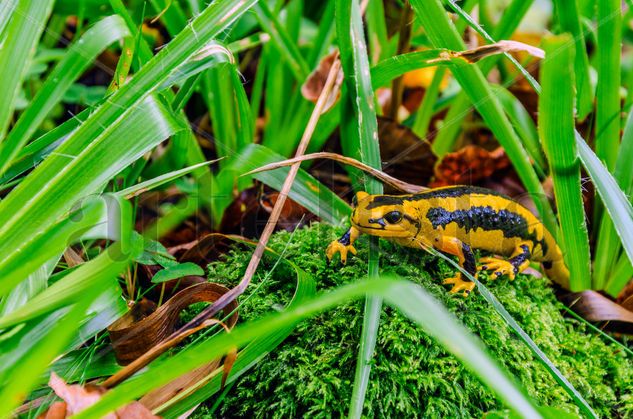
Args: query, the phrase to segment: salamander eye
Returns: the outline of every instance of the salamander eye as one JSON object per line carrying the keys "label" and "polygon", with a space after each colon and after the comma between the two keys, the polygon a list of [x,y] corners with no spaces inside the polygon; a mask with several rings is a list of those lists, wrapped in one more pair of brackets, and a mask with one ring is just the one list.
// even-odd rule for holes
{"label": "salamander eye", "polygon": [[402,220],[403,216],[399,211],[393,211],[388,213],[383,217],[388,223],[392,224],[396,224],[400,222]]}

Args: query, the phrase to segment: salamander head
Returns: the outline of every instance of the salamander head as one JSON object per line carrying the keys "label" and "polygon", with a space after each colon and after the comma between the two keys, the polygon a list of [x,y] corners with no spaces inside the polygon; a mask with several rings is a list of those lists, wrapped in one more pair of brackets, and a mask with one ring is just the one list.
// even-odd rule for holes
{"label": "salamander head", "polygon": [[365,192],[358,192],[353,201],[353,212],[351,218],[352,224],[363,233],[386,238],[405,237],[413,237],[418,230],[415,224],[415,219],[408,213],[402,197],[387,195],[370,195]]}

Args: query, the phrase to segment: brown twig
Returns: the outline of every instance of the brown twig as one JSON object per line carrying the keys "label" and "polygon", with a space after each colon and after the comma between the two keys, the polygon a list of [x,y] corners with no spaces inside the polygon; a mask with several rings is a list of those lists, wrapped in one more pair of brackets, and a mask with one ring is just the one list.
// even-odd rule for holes
{"label": "brown twig", "polygon": [[418,193],[429,189],[429,188],[404,182],[381,171],[365,164],[355,159],[334,153],[326,152],[317,152],[277,162],[271,163],[253,170],[241,176],[244,176],[288,166],[305,161],[320,158],[332,160],[355,167],[368,173],[384,183],[404,192],[409,193]]}

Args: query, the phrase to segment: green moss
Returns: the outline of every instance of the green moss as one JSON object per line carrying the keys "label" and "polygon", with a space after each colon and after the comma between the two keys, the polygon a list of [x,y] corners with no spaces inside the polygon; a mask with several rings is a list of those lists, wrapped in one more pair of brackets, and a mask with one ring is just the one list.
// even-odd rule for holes
{"label": "green moss", "polygon": [[[362,321],[363,302],[352,302],[302,323],[284,343],[239,380],[227,395],[221,407],[223,417],[295,417],[305,415],[324,417],[346,415],[350,400]],[[386,307],[383,312],[364,413],[370,416],[443,417],[481,417],[484,412],[503,408],[491,392],[456,359],[426,335],[423,331],[392,308]],[[632,417],[633,399],[629,393],[633,385],[633,364],[617,347],[606,345],[601,338],[586,331],[584,325],[561,315],[561,306],[544,280],[521,274],[515,281],[501,280],[488,283],[491,290],[514,317],[602,417]],[[452,272],[447,264],[421,251],[406,249],[382,241],[381,272],[395,274],[421,284],[456,315],[465,325],[482,339],[492,354],[540,404],[577,412],[575,405],[526,347],[508,328],[500,317],[476,291],[467,299],[449,294],[440,279]],[[349,259],[347,266],[326,263],[324,248],[342,232],[321,224],[316,224],[309,228],[296,231],[290,242],[291,233],[280,233],[274,236],[269,245],[280,252],[286,249],[286,257],[313,275],[320,290],[332,288],[362,278],[366,272],[367,240],[361,238],[357,246],[360,255]],[[259,271],[261,276],[249,288],[248,295],[261,285],[257,293],[246,301],[240,312],[242,322],[258,318],[285,305],[292,296],[295,283],[293,270],[281,263],[262,285],[261,280],[274,264],[274,259],[264,259]],[[234,251],[225,260],[210,265],[210,278],[227,278],[228,285],[233,285],[241,278],[251,253]]]}

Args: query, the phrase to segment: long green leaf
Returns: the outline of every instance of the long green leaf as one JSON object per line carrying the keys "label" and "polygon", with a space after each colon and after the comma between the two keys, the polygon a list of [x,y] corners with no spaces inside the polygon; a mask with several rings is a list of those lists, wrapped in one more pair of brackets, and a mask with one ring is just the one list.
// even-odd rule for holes
{"label": "long green leaf", "polygon": [[[633,159],[633,112],[629,112],[622,137],[620,148],[614,172],[614,177],[624,193],[629,196],[629,202],[633,193],[633,165],[630,164]],[[599,263],[597,259],[595,269],[605,266],[601,276],[595,273],[596,279],[601,278],[606,278],[606,273],[610,271],[613,273],[609,278],[604,287],[611,295],[617,296],[633,275],[633,264],[626,257],[626,255],[622,255],[618,261],[615,268],[607,263]],[[610,252],[617,253],[620,246],[619,240],[616,239],[616,232],[612,222],[608,217],[603,217],[599,235],[597,256],[610,255]],[[609,245],[609,249],[600,253],[600,244]]]}
{"label": "long green leaf", "polygon": [[555,0],[556,13],[562,30],[573,34],[573,42],[575,42],[575,60],[576,86],[578,118],[582,121],[592,111],[594,94],[591,85],[589,74],[589,62],[585,44],[584,34],[581,25],[581,16],[578,9],[578,4],[577,0],[562,1],[563,0]]}
{"label": "long green leaf", "polygon": [[13,159],[35,131],[53,107],[59,102],[75,80],[91,65],[96,57],[107,47],[114,42],[128,36],[129,33],[122,19],[117,16],[110,16],[98,22],[84,34],[70,47],[62,60],[57,64],[26,109],[21,115],[7,137],[0,145],[0,175],[4,172]]}
{"label": "long green leaf", "polygon": [[[23,344],[25,350],[16,357],[9,360],[5,359],[3,364],[12,367],[0,374],[0,417],[10,417],[13,409],[21,404],[25,397],[36,385],[40,379],[40,375],[64,348],[76,332],[87,307],[96,296],[92,293],[86,295],[70,308],[39,322],[32,328],[23,328],[24,336],[17,336]],[[17,355],[15,351],[9,351],[13,348],[3,348],[3,353],[13,356]]]}
{"label": "long green leaf", "polygon": [[[44,233],[33,238],[26,243],[22,243],[21,252],[15,252],[2,261],[2,268],[6,273],[3,278],[0,288],[3,292],[7,292],[12,285],[19,284],[27,280],[30,275],[35,272],[52,258],[58,259],[60,254],[69,246],[79,241],[88,233],[93,237],[111,240],[119,240],[121,236],[121,230],[116,222],[117,214],[113,212],[122,207],[114,200],[110,200],[105,197],[95,197],[95,199],[89,198],[80,203],[77,209],[70,212],[67,217],[54,225]],[[99,234],[92,230],[100,224],[107,229]],[[108,218],[111,214],[114,218]]]}
{"label": "long green leaf", "polygon": [[[94,140],[119,118],[127,114],[156,88],[164,80],[184,62],[206,44],[207,40],[217,34],[255,3],[255,0],[242,0],[237,2],[221,0],[211,4],[178,35],[137,73],[132,81],[122,87],[83,124],[71,136],[59,151],[73,157],[81,150],[92,149],[96,152],[100,146],[106,148],[109,144]],[[0,204],[2,214],[15,212],[25,202],[33,201],[31,196],[33,191],[40,189],[30,185],[31,190],[22,189],[29,198],[19,196],[14,192]],[[0,237],[10,232],[15,223],[6,223],[0,229]],[[35,172],[41,173],[51,169],[52,165],[48,159]],[[59,208],[53,208],[52,215],[59,215]],[[114,166],[115,173],[126,166]]]}
{"label": "long green leaf", "polygon": [[[176,123],[162,104],[153,100],[147,100],[142,106],[133,110],[128,117],[109,127],[95,140],[90,148],[80,149],[76,141],[68,140],[28,176],[0,204],[0,238],[0,248],[4,256],[0,266],[14,265],[19,272],[20,260],[32,256],[22,252],[30,243],[34,243],[80,199],[97,192],[111,178],[161,141],[181,128]],[[5,293],[18,278],[14,275],[10,277],[5,276],[0,283],[0,294]],[[129,142],[127,138],[135,138],[134,142]]]}
{"label": "long green leaf", "polygon": [[572,66],[574,59],[573,43],[569,35],[556,36],[544,39],[544,48],[546,52],[546,59],[541,62],[541,74],[542,92],[539,103],[539,131],[550,165],[561,230],[559,240],[564,250],[565,261],[570,270],[570,287],[574,292],[591,288],[589,241],[585,219],[580,176],[580,164],[577,155],[574,133],[574,70]]}
{"label": "long green leaf", "polygon": [[289,66],[298,82],[303,82],[307,77],[310,71],[308,66],[296,45],[265,2],[259,2],[255,8],[256,15],[262,27],[270,36],[274,44],[283,57],[286,62]]}
{"label": "long green leaf", "polygon": [[[64,350],[77,332],[79,325],[84,321],[86,310],[98,298],[106,284],[112,282],[120,271],[142,248],[142,240],[128,238],[111,246],[100,256],[93,261],[87,263],[60,281],[67,281],[60,286],[50,287],[56,291],[52,293],[46,291],[35,298],[24,309],[20,309],[3,318],[11,317],[15,320],[16,313],[33,310],[43,305],[49,307],[39,313],[47,312],[55,307],[60,307],[61,317],[55,313],[45,319],[50,321],[35,322],[35,327],[25,327],[18,331],[17,339],[10,341],[19,345],[19,350],[11,350],[3,351],[3,355],[9,358],[2,360],[1,365],[8,366],[0,375],[0,416],[5,417],[18,405],[40,379],[41,374],[58,354]],[[46,294],[53,299],[52,303],[40,296]],[[34,317],[37,313],[31,313],[20,320]],[[69,286],[67,278],[76,280]],[[16,323],[4,321],[4,326]],[[131,246],[124,250],[123,243]],[[127,230],[125,234],[130,235],[131,230]]]}
{"label": "long green leaf", "polygon": [[590,176],[611,219],[630,262],[633,263],[633,207],[616,181],[599,159],[578,133],[576,133],[576,141],[580,158],[585,168]]}
{"label": "long green leaf", "polygon": [[0,178],[0,183],[4,184],[34,167],[55,150],[69,135],[74,130],[84,121],[88,118],[91,109],[86,109],[77,115],[54,128],[45,134],[29,143],[28,145],[21,149],[15,157],[12,164]]}
{"label": "long green leaf", "polygon": [[117,196],[128,198],[149,190],[156,188],[194,171],[201,167],[214,163],[215,161],[210,161],[201,163],[178,170],[170,172],[149,180],[140,183],[120,191],[116,192]]}
{"label": "long green leaf", "polygon": [[[381,162],[378,138],[375,102],[371,82],[370,69],[360,9],[358,1],[337,0],[335,4],[337,36],[339,41],[340,55],[347,91],[344,99],[347,103],[342,104],[342,123],[346,127],[345,134],[352,136],[346,140],[347,148],[356,148],[360,150],[360,158],[362,162],[376,168],[381,169]],[[366,299],[363,320],[363,325],[349,416],[354,417],[361,417],[368,384],[382,305],[381,297],[372,296]],[[371,279],[379,275],[379,243],[377,237],[371,237],[368,267],[368,275]],[[365,177],[364,182],[365,190],[371,194],[380,194],[383,190],[382,186],[376,179]],[[350,103],[354,114],[348,112]]]}
{"label": "long green leaf", "polygon": [[492,88],[522,141],[531,158],[534,162],[535,167],[538,171],[539,176],[544,178],[547,171],[547,163],[541,145],[535,124],[530,114],[520,101],[509,91],[502,86],[494,85]]}
{"label": "long green leaf", "polygon": [[1,20],[5,30],[0,32],[0,64],[0,96],[2,100],[2,106],[0,106],[0,141],[4,140],[21,84],[29,67],[30,62],[35,52],[37,43],[44,29],[53,4],[53,0],[42,0],[38,1],[24,0],[11,1],[1,12],[8,14]]}
{"label": "long green leaf", "polygon": [[455,317],[436,301],[421,287],[410,282],[398,279],[389,278],[369,280],[348,285],[303,302],[300,306],[268,316],[262,319],[236,328],[231,334],[221,334],[199,344],[133,377],[105,395],[98,403],[75,416],[79,419],[101,416],[135,398],[174,379],[182,374],[219,357],[235,346],[241,346],[256,339],[261,338],[344,302],[368,295],[372,295],[382,298],[390,305],[396,307],[438,341],[459,359],[485,383],[512,409],[523,416],[536,418],[540,417],[536,409],[522,391],[486,353],[478,339],[459,324]]}
{"label": "long green leaf", "polygon": [[596,155],[604,162],[609,170],[613,170],[617,157],[620,132],[620,112],[621,48],[621,34],[622,30],[621,5],[620,0],[603,0],[598,2],[597,9],[598,13],[597,38],[597,54],[596,67],[598,75],[596,98],[598,105],[596,111],[596,138],[595,143]]}

